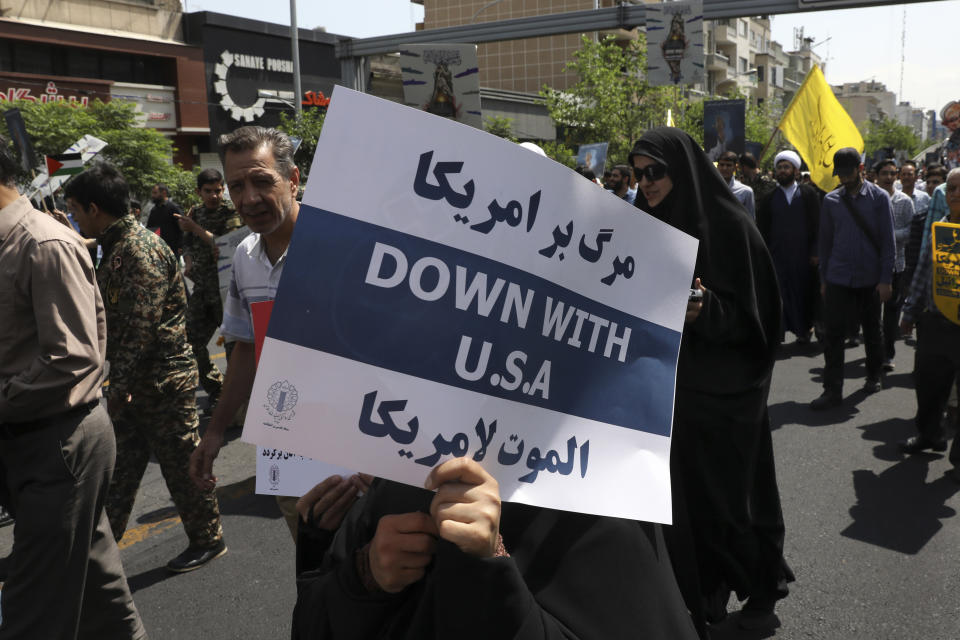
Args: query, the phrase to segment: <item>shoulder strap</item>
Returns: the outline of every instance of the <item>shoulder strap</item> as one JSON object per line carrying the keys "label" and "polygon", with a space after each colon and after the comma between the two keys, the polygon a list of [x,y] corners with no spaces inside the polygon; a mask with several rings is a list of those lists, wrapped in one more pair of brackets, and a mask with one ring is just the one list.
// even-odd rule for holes
{"label": "shoulder strap", "polygon": [[880,244],[878,240],[874,235],[872,230],[846,194],[839,196],[846,206],[854,221],[867,238],[871,245],[876,251],[878,255],[882,255]]}

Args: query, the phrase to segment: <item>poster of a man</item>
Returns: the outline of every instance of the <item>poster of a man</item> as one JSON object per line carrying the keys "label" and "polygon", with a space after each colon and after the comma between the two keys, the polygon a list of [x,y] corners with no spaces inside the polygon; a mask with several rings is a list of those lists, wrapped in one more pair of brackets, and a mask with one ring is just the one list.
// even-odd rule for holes
{"label": "poster of a man", "polygon": [[710,160],[714,162],[726,151],[735,151],[738,155],[743,153],[745,148],[745,100],[710,101],[704,102],[704,147]]}
{"label": "poster of a man", "polygon": [[577,157],[577,166],[583,167],[592,170],[596,176],[602,176],[605,166],[608,147],[608,142],[601,143],[585,144],[579,146]]}

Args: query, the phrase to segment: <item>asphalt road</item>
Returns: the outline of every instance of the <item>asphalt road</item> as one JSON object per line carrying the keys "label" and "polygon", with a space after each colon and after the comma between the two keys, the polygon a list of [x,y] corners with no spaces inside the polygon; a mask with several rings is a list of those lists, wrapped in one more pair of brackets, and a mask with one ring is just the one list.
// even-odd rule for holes
{"label": "asphalt road", "polygon": [[[950,466],[943,454],[902,457],[895,444],[911,434],[915,402],[911,387],[912,349],[899,343],[895,369],[882,392],[868,397],[859,391],[864,375],[863,347],[847,349],[847,396],[844,407],[816,414],[806,404],[820,393],[821,353],[787,344],[777,364],[770,402],[779,481],[787,527],[786,556],[797,577],[789,597],[778,605],[781,626],[772,633],[738,631],[735,613],[715,629],[714,640],[774,637],[782,640],[819,639],[957,640],[960,636],[960,570],[952,552],[960,548],[960,534],[955,517],[960,506],[960,486],[944,475]],[[186,540],[155,462],[149,465],[121,551],[127,575],[151,639],[189,640],[276,639],[289,638],[289,618],[295,598],[293,543],[272,498],[253,495],[254,447],[239,441],[236,430],[216,463],[228,554],[201,570],[182,575],[168,574],[163,565],[186,547]],[[12,527],[0,530],[0,555],[6,554],[12,541]]]}

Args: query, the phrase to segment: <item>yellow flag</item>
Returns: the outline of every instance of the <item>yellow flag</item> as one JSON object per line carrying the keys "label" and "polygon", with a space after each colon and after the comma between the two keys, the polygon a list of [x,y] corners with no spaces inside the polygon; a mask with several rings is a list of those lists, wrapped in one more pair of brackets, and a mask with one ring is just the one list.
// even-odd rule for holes
{"label": "yellow flag", "polygon": [[667,113],[666,126],[670,127],[674,127],[675,126],[674,121],[672,115],[672,110],[668,108]]}
{"label": "yellow flag", "polygon": [[809,168],[813,182],[823,190],[829,192],[838,186],[839,181],[833,174],[833,157],[836,151],[845,147],[852,147],[863,153],[864,142],[855,124],[834,95],[819,66],[814,65],[784,115],[779,126],[788,139],[797,149]]}

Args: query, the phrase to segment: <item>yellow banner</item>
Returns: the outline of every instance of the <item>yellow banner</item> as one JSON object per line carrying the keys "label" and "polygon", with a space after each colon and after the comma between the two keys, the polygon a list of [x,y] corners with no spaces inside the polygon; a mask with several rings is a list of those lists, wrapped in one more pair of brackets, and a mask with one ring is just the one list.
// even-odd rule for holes
{"label": "yellow banner", "polygon": [[833,174],[833,157],[836,151],[845,147],[852,147],[863,153],[864,142],[855,124],[839,102],[824,77],[819,67],[815,65],[808,74],[781,121],[779,127],[798,151],[810,170],[812,181],[823,190],[829,192],[838,186],[839,181]]}
{"label": "yellow banner", "polygon": [[960,325],[960,224],[937,222],[933,224],[933,285],[932,289],[934,301],[937,308],[945,317],[955,323]]}

